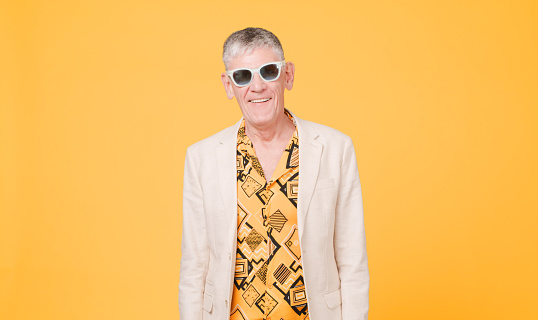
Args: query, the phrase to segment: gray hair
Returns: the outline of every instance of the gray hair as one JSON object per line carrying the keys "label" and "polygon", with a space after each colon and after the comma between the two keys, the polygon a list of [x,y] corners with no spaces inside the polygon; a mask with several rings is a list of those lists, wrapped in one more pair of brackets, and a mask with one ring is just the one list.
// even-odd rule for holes
{"label": "gray hair", "polygon": [[228,68],[228,63],[234,56],[245,54],[249,54],[255,49],[263,47],[267,47],[271,49],[279,56],[280,60],[285,60],[282,46],[278,38],[270,31],[260,28],[254,28],[250,27],[233,33],[225,40],[223,48],[223,56],[222,58],[227,70]]}

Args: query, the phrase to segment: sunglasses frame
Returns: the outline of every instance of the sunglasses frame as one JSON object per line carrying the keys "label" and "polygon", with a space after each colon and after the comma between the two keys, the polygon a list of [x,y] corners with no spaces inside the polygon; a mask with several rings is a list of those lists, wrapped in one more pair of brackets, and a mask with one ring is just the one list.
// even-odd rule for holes
{"label": "sunglasses frame", "polygon": [[[247,86],[251,83],[254,77],[254,74],[257,73],[263,81],[267,82],[271,82],[276,80],[279,79],[281,73],[282,67],[286,65],[286,60],[281,60],[283,61],[278,61],[266,63],[255,69],[247,68],[239,68],[228,71],[227,72],[228,77],[229,77],[234,84],[238,87],[242,87]],[[260,72],[261,68],[275,63],[278,69],[278,74],[275,78],[271,80],[267,80],[262,76]],[[252,75],[250,81],[243,85],[238,85],[233,77],[233,73],[242,70],[246,70],[250,71]]]}

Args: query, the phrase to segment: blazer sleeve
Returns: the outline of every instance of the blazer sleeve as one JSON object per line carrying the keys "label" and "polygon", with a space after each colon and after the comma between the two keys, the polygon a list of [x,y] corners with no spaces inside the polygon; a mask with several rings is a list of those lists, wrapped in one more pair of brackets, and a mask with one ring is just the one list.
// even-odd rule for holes
{"label": "blazer sleeve", "polygon": [[361,186],[353,143],[347,136],[342,161],[340,185],[338,191],[336,209],[334,243],[335,249],[335,256],[341,282],[342,310],[342,320],[367,320],[369,307],[369,274],[366,249],[366,245]]}
{"label": "blazer sleeve", "polygon": [[179,288],[179,311],[181,320],[202,320],[202,314],[205,279],[207,274],[209,261],[209,251],[206,233],[206,228],[202,190],[201,185],[198,179],[196,166],[197,162],[193,158],[192,146],[187,149],[184,173],[183,196],[183,221],[181,249],[180,275]]}

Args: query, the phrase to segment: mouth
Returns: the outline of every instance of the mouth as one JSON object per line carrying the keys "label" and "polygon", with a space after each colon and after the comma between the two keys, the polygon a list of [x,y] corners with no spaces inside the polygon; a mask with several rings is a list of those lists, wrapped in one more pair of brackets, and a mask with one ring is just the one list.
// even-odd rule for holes
{"label": "mouth", "polygon": [[266,102],[270,100],[270,98],[266,98],[262,99],[257,99],[249,100],[250,103],[261,103]]}

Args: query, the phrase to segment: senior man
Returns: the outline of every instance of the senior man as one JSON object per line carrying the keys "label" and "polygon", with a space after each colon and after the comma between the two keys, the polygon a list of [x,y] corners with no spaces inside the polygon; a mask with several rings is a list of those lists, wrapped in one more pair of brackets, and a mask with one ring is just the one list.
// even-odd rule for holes
{"label": "senior man", "polygon": [[189,147],[186,154],[184,181],[182,252],[179,289],[180,320],[220,319],[283,320],[310,319],[314,320],[367,319],[368,311],[369,274],[367,260],[361,190],[354,149],[351,139],[337,130],[301,119],[285,108],[284,91],[293,89],[295,67],[292,62],[286,62],[280,41],[272,32],[259,28],[247,28],[231,34],[224,43],[223,58],[226,70],[221,77],[228,99],[236,98],[244,118],[234,125]]}

